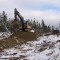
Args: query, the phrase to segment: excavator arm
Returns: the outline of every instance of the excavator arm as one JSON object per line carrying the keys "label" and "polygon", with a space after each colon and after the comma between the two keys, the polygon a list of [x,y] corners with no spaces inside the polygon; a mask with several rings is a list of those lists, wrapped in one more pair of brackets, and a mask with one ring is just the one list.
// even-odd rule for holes
{"label": "excavator arm", "polygon": [[17,21],[17,15],[20,19],[22,24],[22,30],[25,31],[24,23],[24,19],[17,10],[15,7],[14,13],[15,17],[15,21]]}

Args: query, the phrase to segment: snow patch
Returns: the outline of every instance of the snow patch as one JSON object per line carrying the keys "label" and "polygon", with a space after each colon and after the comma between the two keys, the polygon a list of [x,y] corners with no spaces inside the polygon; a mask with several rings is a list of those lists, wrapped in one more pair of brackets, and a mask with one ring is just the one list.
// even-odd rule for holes
{"label": "snow patch", "polygon": [[12,34],[9,32],[0,32],[0,40],[6,38],[7,38]]}
{"label": "snow patch", "polygon": [[21,45],[22,46],[19,45],[18,47],[18,45],[14,47],[9,49],[5,49],[3,53],[2,51],[0,54],[0,60],[9,60],[9,58],[14,58],[18,60],[18,59],[23,60],[60,60],[60,36],[57,37],[57,35],[49,35],[51,36],[46,36],[40,37],[35,41],[30,41]]}

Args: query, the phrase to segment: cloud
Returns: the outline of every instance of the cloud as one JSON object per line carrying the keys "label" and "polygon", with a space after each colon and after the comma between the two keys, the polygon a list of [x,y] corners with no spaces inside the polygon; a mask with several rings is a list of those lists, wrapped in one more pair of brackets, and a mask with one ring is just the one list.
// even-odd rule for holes
{"label": "cloud", "polygon": [[[42,18],[48,25],[52,24],[52,25],[57,24],[59,23],[60,17],[60,13],[59,13],[56,11],[52,10],[40,11],[33,11],[29,10],[31,11],[27,11],[23,12],[23,10],[21,14],[22,16],[23,14],[24,18],[29,19],[27,18],[35,20],[33,19],[36,18],[36,20],[40,21],[41,23]],[[54,22],[55,23],[53,23],[53,22]]]}
{"label": "cloud", "polygon": [[32,7],[37,6],[41,6],[47,4],[53,5],[57,7],[60,7],[59,4],[60,6],[60,0],[23,0],[19,2],[20,1],[17,1],[19,5],[20,2],[22,3],[23,6],[27,7],[28,6],[32,6],[30,7],[34,6]]}
{"label": "cloud", "polygon": [[17,8],[18,10],[24,18],[25,19],[32,19],[36,18],[36,20],[40,21],[40,23],[43,18],[46,23],[46,24],[50,25],[48,24],[57,25],[57,27],[60,19],[60,0],[0,0],[0,12],[4,11],[2,10],[7,11],[5,12],[9,15],[7,16],[14,18],[14,8]]}

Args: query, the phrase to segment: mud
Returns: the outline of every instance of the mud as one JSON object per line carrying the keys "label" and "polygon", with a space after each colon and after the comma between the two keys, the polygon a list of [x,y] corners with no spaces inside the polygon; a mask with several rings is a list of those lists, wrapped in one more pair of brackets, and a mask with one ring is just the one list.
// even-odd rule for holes
{"label": "mud", "polygon": [[2,40],[0,40],[0,53],[3,49],[7,49],[12,47],[16,45],[20,45],[28,41],[36,40],[37,36],[37,34],[36,33],[28,32],[16,32],[13,34],[8,38],[6,38]]}

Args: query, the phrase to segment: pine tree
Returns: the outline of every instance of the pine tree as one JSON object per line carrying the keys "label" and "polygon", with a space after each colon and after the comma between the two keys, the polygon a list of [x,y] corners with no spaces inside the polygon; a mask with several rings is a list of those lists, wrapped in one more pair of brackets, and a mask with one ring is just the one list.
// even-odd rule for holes
{"label": "pine tree", "polygon": [[33,23],[33,28],[36,29],[36,26],[35,17]]}
{"label": "pine tree", "polygon": [[6,26],[7,23],[7,13],[6,15],[4,10],[2,14],[3,21]]}
{"label": "pine tree", "polygon": [[50,27],[47,27],[47,26],[44,21],[45,20],[42,20],[42,24],[40,25],[42,25],[42,29],[43,33],[47,33],[49,28],[50,31]]}
{"label": "pine tree", "polygon": [[47,25],[45,25],[44,28],[44,32],[47,33]]}
{"label": "pine tree", "polygon": [[41,26],[39,22],[39,31],[41,28]]}
{"label": "pine tree", "polygon": [[46,28],[43,18],[42,20],[42,23],[41,23],[43,34],[45,32],[45,28]]}
{"label": "pine tree", "polygon": [[42,20],[42,25],[41,23],[42,27],[43,29],[45,25],[43,18]]}
{"label": "pine tree", "polygon": [[48,28],[48,32],[51,32],[51,28],[49,24]]}
{"label": "pine tree", "polygon": [[54,30],[54,26],[52,26],[52,32]]}

